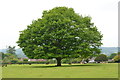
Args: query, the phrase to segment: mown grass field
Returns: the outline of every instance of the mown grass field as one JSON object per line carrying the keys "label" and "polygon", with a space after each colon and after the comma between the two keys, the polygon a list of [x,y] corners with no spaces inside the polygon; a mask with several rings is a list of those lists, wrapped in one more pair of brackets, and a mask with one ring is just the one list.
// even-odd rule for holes
{"label": "mown grass field", "polygon": [[5,78],[117,78],[118,76],[118,64],[116,63],[109,63],[104,64],[74,64],[70,65],[66,64],[62,64],[62,66],[61,67],[57,67],[53,66],[56,64],[48,64],[50,65],[42,64],[37,64],[27,65],[29,64],[21,65],[17,65],[17,64],[15,65],[11,64],[13,65],[8,65],[8,67],[3,67],[2,70],[2,77]]}

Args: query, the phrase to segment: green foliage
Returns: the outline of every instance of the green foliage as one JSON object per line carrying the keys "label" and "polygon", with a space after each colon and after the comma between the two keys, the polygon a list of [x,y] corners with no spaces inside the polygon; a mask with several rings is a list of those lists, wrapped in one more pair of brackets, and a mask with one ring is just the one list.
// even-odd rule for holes
{"label": "green foliage", "polygon": [[113,53],[107,58],[112,59],[117,55],[117,53]]}
{"label": "green foliage", "polygon": [[7,51],[7,53],[15,54],[15,50],[16,52],[15,47],[16,46],[10,47],[12,46],[8,46]]}
{"label": "green foliage", "polygon": [[120,64],[120,52],[113,58],[115,62],[119,62]]}
{"label": "green foliage", "polygon": [[95,61],[100,62],[108,61],[108,59],[106,55],[105,54],[102,54],[98,55],[95,59]]}
{"label": "green foliage", "polygon": [[79,57],[80,58],[66,58],[62,59],[62,63],[66,63],[64,64],[68,63],[66,64],[71,63],[80,63],[81,60],[83,60]]}
{"label": "green foliage", "polygon": [[49,59],[45,62],[47,63],[54,64],[56,63],[56,59],[52,58],[54,59]]}
{"label": "green foliage", "polygon": [[18,62],[20,60],[16,59],[12,59],[11,62],[12,63],[14,64]]}
{"label": "green foliage", "polygon": [[74,58],[73,60],[72,58],[72,63],[79,63],[83,60],[80,58]]}
{"label": "green foliage", "polygon": [[5,56],[3,52],[0,52],[0,60],[4,59]]}
{"label": "green foliage", "polygon": [[13,61],[13,63],[18,61],[17,56],[15,54],[7,53],[6,53],[2,56],[4,56],[3,59],[3,63],[12,63]]}
{"label": "green foliage", "polygon": [[100,53],[99,45],[100,46],[102,45],[101,41],[102,36],[100,32],[98,30],[96,26],[94,26],[94,23],[91,23],[91,17],[88,16],[84,17],[83,16],[76,13],[74,11],[72,8],[62,7],[56,7],[51,10],[43,12],[43,16],[37,20],[33,21],[32,24],[28,25],[26,30],[21,31],[18,43],[18,46],[20,46],[25,54],[30,58],[34,58],[36,59],[43,58],[47,59],[58,58],[60,58],[56,60],[60,60],[63,58],[87,57],[91,55]]}
{"label": "green foliage", "polygon": [[23,61],[28,61],[28,59],[23,59]]}
{"label": "green foliage", "polygon": [[2,53],[1,51],[0,55],[2,55],[2,62],[5,63],[14,63],[18,62],[18,59],[16,54],[15,53],[16,49],[15,51],[15,46],[11,47],[12,46],[8,46],[7,51],[7,53]]}
{"label": "green foliage", "polygon": [[62,63],[70,63],[70,59],[68,58],[64,58],[63,60],[62,58]]}

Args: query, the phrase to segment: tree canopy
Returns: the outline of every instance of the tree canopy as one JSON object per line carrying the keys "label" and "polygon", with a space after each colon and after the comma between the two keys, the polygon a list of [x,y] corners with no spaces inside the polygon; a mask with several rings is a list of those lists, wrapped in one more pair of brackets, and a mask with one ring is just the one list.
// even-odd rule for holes
{"label": "tree canopy", "polygon": [[100,53],[99,45],[100,46],[102,45],[101,41],[102,39],[102,35],[98,30],[96,26],[93,25],[95,24],[91,22],[91,17],[87,16],[85,16],[85,17],[74,12],[73,8],[61,7],[56,7],[52,9],[44,11],[43,12],[42,18],[40,18],[36,20],[33,21],[32,24],[28,25],[26,29],[20,32],[20,36],[18,42],[17,42],[19,47],[20,46],[25,54],[30,58],[36,58],[34,59],[43,58],[49,59],[52,58],[56,58],[58,63],[56,64],[59,66],[61,66],[61,62],[60,62],[62,58],[79,57],[87,57],[91,55]]}

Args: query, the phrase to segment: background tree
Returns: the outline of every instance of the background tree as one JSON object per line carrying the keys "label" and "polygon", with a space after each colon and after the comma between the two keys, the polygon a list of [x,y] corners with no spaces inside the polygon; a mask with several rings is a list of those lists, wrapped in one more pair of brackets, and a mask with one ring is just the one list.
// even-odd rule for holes
{"label": "background tree", "polygon": [[118,54],[113,58],[115,62],[116,62],[120,63],[120,52],[118,52]]}
{"label": "background tree", "polygon": [[108,59],[106,55],[105,54],[102,54],[98,55],[95,59],[95,61],[99,63],[100,62],[108,61]]}
{"label": "background tree", "polygon": [[99,45],[100,46],[102,45],[101,40],[102,36],[100,32],[98,30],[96,26],[95,27],[93,23],[91,23],[91,17],[87,16],[83,17],[83,16],[76,13],[74,11],[72,8],[62,7],[56,7],[48,11],[44,11],[43,14],[42,18],[39,18],[39,19],[32,22],[32,24],[28,25],[26,30],[21,31],[18,43],[18,46],[20,46],[25,54],[30,58],[36,58],[34,59],[43,58],[47,59],[56,58],[57,62],[57,66],[61,66],[61,59],[66,58],[82,57],[83,58],[90,56],[92,54],[96,54],[100,53]]}
{"label": "background tree", "polygon": [[18,59],[16,55],[10,53],[6,53],[0,52],[1,57],[0,55],[1,62],[4,64],[5,63],[14,63],[18,61]]}
{"label": "background tree", "polygon": [[16,55],[9,53],[2,53],[2,62],[5,63],[9,63],[13,62],[13,63],[18,61],[18,59]]}
{"label": "background tree", "polygon": [[4,57],[4,53],[2,52],[0,52],[0,64],[2,64],[2,61]]}
{"label": "background tree", "polygon": [[3,52],[0,52],[0,60],[4,59],[5,56]]}
{"label": "background tree", "polygon": [[8,46],[7,51],[7,53],[10,53],[15,55],[16,49],[15,51],[15,46],[11,47],[12,46]]}
{"label": "background tree", "polygon": [[28,61],[28,59],[23,59],[23,61]]}
{"label": "background tree", "polygon": [[113,53],[107,58],[112,59],[117,55],[117,53]]}

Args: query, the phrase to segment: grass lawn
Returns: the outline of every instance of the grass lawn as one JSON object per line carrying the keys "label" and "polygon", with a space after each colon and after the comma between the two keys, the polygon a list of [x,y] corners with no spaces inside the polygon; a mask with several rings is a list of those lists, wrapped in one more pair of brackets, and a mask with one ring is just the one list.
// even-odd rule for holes
{"label": "grass lawn", "polygon": [[110,64],[106,63],[108,64],[74,64],[70,65],[66,64],[61,64],[64,66],[58,67],[54,67],[55,64],[48,64],[50,65],[42,64],[37,64],[27,65],[29,64],[21,65],[17,65],[17,64],[15,65],[11,64],[13,65],[8,65],[8,67],[3,67],[2,70],[2,77],[5,78],[117,78],[118,76],[118,64],[116,63],[108,63]]}

